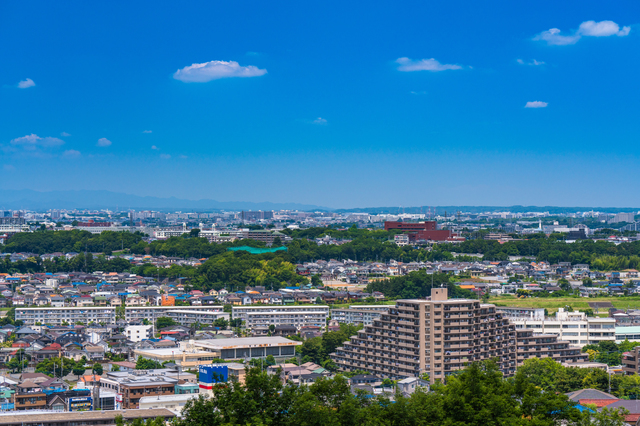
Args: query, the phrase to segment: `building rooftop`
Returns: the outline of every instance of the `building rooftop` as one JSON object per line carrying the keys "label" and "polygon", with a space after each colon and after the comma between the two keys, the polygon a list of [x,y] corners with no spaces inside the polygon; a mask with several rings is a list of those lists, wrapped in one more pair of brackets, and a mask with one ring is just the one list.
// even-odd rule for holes
{"label": "building rooftop", "polygon": [[283,337],[272,336],[268,337],[256,337],[236,338],[232,338],[213,340],[205,340],[195,341],[193,345],[205,348],[217,350],[227,349],[259,347],[282,346],[294,346],[301,345],[302,342],[293,341]]}
{"label": "building rooftop", "polygon": [[32,412],[27,414],[20,412],[4,412],[0,413],[0,424],[5,425],[42,424],[56,424],[66,422],[81,422],[114,421],[117,415],[122,415],[125,421],[140,418],[175,417],[175,414],[166,409],[147,409],[145,410],[124,410],[102,411],[51,412]]}

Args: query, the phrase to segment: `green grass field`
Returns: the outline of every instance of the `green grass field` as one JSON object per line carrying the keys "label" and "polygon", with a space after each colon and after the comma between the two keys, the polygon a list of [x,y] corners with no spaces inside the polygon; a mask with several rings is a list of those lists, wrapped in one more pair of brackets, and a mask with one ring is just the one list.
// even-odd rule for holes
{"label": "green grass field", "polygon": [[[575,310],[579,310],[583,311],[590,308],[588,303],[599,302],[608,302],[612,303],[614,307],[621,309],[635,308],[640,310],[640,296],[636,297],[607,297],[585,298],[574,298],[570,297],[558,298],[528,298],[520,299],[513,296],[506,296],[491,297],[488,303],[503,306],[525,307],[536,308],[546,308],[550,314],[555,313],[560,308],[567,306],[571,306]],[[607,309],[600,309],[599,314],[607,313]]]}

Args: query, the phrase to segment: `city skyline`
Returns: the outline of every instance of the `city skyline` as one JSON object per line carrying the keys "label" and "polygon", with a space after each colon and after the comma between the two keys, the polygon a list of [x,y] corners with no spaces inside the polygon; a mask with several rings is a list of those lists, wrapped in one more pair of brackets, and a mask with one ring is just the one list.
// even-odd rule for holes
{"label": "city skyline", "polygon": [[254,202],[297,203],[335,208],[438,205],[533,205],[631,207],[639,191],[629,187],[638,158],[636,114],[638,51],[638,3],[569,2],[559,11],[552,2],[537,3],[535,8],[503,1],[479,5],[468,2],[381,4],[268,5],[259,3],[225,4],[193,3],[191,9],[152,3],[98,5],[78,2],[62,5],[36,1],[25,15],[23,2],[4,2],[0,8],[0,34],[4,41],[0,51],[6,65],[0,71],[0,101],[3,123],[0,127],[0,166],[4,176],[0,190],[102,190],[152,197]]}

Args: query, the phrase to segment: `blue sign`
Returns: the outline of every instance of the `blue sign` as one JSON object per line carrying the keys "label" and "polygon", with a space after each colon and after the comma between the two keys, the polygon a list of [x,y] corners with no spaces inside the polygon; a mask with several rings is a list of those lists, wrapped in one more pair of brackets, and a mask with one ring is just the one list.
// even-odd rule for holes
{"label": "blue sign", "polygon": [[199,381],[203,383],[209,384],[222,382],[226,382],[228,379],[228,367],[225,365],[200,365],[199,368]]}

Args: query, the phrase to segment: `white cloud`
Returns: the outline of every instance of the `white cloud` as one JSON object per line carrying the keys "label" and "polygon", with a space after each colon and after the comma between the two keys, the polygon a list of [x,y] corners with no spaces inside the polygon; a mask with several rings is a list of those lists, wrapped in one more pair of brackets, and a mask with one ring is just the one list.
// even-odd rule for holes
{"label": "white cloud", "polygon": [[100,138],[97,143],[96,145],[100,147],[107,147],[112,145],[112,142],[106,138]]}
{"label": "white cloud", "polygon": [[18,88],[23,89],[24,89],[35,86],[35,84],[33,80],[29,78],[26,78],[26,80],[20,81],[17,86]]}
{"label": "white cloud", "polygon": [[435,72],[449,70],[458,70],[463,68],[459,65],[453,64],[442,64],[433,58],[427,59],[415,60],[405,57],[397,59],[395,62],[399,64],[398,70],[403,72],[422,71],[428,71]]}
{"label": "white cloud", "polygon": [[22,137],[16,138],[10,141],[11,145],[22,147],[26,150],[35,150],[40,147],[54,147],[62,145],[66,142],[58,138],[52,137],[40,137],[35,134],[31,134]]}
{"label": "white cloud", "polygon": [[80,151],[79,151],[71,149],[69,150],[65,150],[63,154],[62,155],[63,158],[71,159],[80,157],[81,154]]}
{"label": "white cloud", "polygon": [[152,145],[151,149],[154,150],[159,150],[159,148],[157,146],[153,145]]}
{"label": "white cloud", "polygon": [[411,91],[410,93],[414,95],[425,95],[428,93],[425,91]]}
{"label": "white cloud", "polygon": [[328,123],[326,119],[319,117],[312,121],[313,124],[322,125],[326,125]]}
{"label": "white cloud", "polygon": [[548,104],[547,102],[537,101],[530,101],[526,103],[525,108],[544,108],[548,106]]}
{"label": "white cloud", "polygon": [[179,158],[182,159],[186,159],[189,157],[185,155],[180,155]]}
{"label": "white cloud", "polygon": [[620,29],[618,24],[612,21],[602,21],[598,22],[592,21],[586,21],[581,24],[579,28],[578,33],[584,36],[605,37],[613,35],[622,36],[628,35],[630,31],[630,27],[626,26]]}
{"label": "white cloud", "polygon": [[151,134],[153,132],[150,130],[145,130],[141,133],[147,134]]}
{"label": "white cloud", "polygon": [[515,60],[520,64],[523,65],[538,66],[547,64],[543,61],[538,61],[535,59],[534,59],[530,62],[525,62],[525,61],[521,59],[519,59]]}
{"label": "white cloud", "polygon": [[560,29],[556,28],[552,28],[537,35],[532,39],[537,41],[541,40],[546,42],[550,45],[568,45],[577,43],[583,37],[606,37],[614,35],[622,37],[628,35],[631,29],[628,25],[620,29],[618,24],[612,21],[602,21],[598,22],[592,21],[586,21],[581,23],[578,29],[571,34],[567,35],[562,35]]}
{"label": "white cloud", "polygon": [[10,164],[6,164],[2,166],[5,171],[14,171],[16,170],[15,166],[14,166]]}
{"label": "white cloud", "polygon": [[178,70],[173,76],[176,79],[185,82],[207,82],[218,79],[236,77],[254,77],[261,76],[267,73],[267,69],[260,69],[255,66],[240,66],[238,62],[232,61],[212,61],[198,64],[196,63]]}
{"label": "white cloud", "polygon": [[160,158],[165,159],[170,159],[171,157],[171,155],[167,154],[162,154],[161,153]]}
{"label": "white cloud", "polygon": [[72,135],[66,132],[62,132],[61,135],[63,137],[68,137]]}

